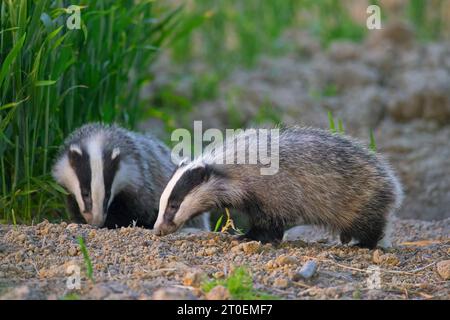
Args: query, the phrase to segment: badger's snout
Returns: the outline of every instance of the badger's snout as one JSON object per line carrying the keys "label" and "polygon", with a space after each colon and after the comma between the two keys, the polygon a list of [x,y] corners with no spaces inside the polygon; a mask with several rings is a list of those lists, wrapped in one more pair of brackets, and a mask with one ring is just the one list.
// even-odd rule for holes
{"label": "badger's snout", "polygon": [[162,222],[164,223],[156,223],[154,227],[154,233],[159,236],[164,236],[175,232],[178,228],[176,224],[172,223]]}

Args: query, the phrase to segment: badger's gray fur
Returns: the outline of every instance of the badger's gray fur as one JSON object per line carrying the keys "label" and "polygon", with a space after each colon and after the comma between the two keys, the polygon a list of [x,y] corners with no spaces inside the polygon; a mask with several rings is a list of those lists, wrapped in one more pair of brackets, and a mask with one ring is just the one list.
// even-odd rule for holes
{"label": "badger's gray fur", "polygon": [[[233,208],[248,215],[251,227],[244,237],[265,242],[281,240],[285,229],[288,225],[305,224],[324,226],[339,234],[343,244],[355,239],[360,246],[372,248],[386,235],[388,218],[400,205],[402,200],[402,193],[400,185],[391,168],[381,156],[367,149],[360,143],[348,137],[318,129],[292,127],[279,130],[279,171],[273,175],[261,175],[260,170],[263,166],[258,160],[257,164],[217,164],[217,159],[226,158],[226,153],[236,155],[237,150],[255,152],[254,148],[249,148],[250,142],[254,141],[261,151],[261,142],[254,130],[246,131],[227,140],[222,148],[213,148],[188,164],[180,165],[161,195],[159,213],[155,228],[157,234],[162,235],[176,231],[188,218],[213,208],[224,207]],[[386,236],[381,245],[388,246],[389,242]],[[246,138],[248,143],[242,143]],[[232,148],[236,143],[238,148]]]}
{"label": "badger's gray fur", "polygon": [[[169,149],[151,135],[143,135],[129,131],[116,125],[106,125],[98,123],[92,123],[81,127],[68,136],[60,150],[52,170],[53,178],[70,193],[67,198],[67,206],[74,220],[78,222],[85,221],[90,224],[101,227],[105,226],[109,228],[134,225],[152,228],[157,217],[159,198],[163,189],[175,167],[171,160]],[[209,224],[207,216],[193,219],[187,226],[209,230]]]}

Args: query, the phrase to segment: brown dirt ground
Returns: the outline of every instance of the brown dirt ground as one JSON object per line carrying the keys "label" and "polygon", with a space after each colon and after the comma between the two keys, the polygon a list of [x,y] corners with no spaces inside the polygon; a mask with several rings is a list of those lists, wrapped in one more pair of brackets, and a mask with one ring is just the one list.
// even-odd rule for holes
{"label": "brown dirt ground", "polygon": [[[394,224],[394,248],[371,250],[339,245],[333,237],[320,230],[302,227],[297,229],[296,237],[303,240],[286,241],[278,246],[239,242],[231,235],[219,233],[176,234],[164,237],[157,237],[149,230],[138,228],[125,228],[113,230],[97,229],[87,225],[41,223],[35,226],[20,226],[0,225],[0,299],[60,299],[71,293],[82,299],[141,299],[164,298],[204,299],[213,297],[205,294],[199,285],[201,279],[226,277],[235,267],[243,265],[251,272],[255,288],[285,299],[450,299],[450,280],[444,280],[450,271],[450,263],[445,267],[443,261],[450,259],[450,219],[433,222],[427,222],[415,220],[396,220]],[[95,284],[87,279],[82,255],[76,237],[83,236],[93,265]],[[81,267],[81,288],[77,290],[67,290],[67,267],[73,264]],[[308,260],[316,261],[318,268],[314,276],[307,280],[299,280],[295,275]],[[379,268],[380,282],[378,289],[370,289],[368,279],[374,279],[367,270],[370,266]],[[226,297],[226,293],[219,291],[215,298]]]}

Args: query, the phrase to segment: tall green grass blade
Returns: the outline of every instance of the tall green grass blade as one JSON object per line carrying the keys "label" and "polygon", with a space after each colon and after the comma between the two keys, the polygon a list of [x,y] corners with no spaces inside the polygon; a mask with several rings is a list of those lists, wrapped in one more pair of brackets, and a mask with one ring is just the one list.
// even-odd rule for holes
{"label": "tall green grass blade", "polygon": [[214,232],[218,232],[220,227],[222,224],[223,219],[223,215],[221,215],[218,219],[216,223],[214,228]]}
{"label": "tall green grass blade", "polygon": [[8,72],[10,72],[10,68],[11,68],[14,61],[20,52],[22,48],[25,41],[26,36],[26,32],[14,46],[10,52],[8,54],[5,59],[2,63],[2,66],[0,70],[0,86],[1,86]]}
{"label": "tall green grass blade", "polygon": [[84,239],[80,236],[78,236],[78,240],[80,248],[80,249],[82,253],[86,268],[86,273],[88,278],[93,282],[95,282],[93,275],[93,269],[91,260],[89,256],[88,251],[84,242]]}
{"label": "tall green grass blade", "polygon": [[374,152],[378,151],[377,150],[377,147],[374,134],[373,130],[371,128],[370,133],[370,140],[369,149]]}
{"label": "tall green grass blade", "polygon": [[328,118],[329,124],[329,128],[332,133],[336,133],[336,131],[335,122],[332,114],[331,111],[328,111]]}

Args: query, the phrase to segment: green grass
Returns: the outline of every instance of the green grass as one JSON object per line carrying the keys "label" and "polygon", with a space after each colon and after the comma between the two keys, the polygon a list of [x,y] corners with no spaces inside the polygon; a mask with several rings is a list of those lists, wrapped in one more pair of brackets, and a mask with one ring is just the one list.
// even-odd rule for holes
{"label": "green grass", "polygon": [[78,240],[79,245],[82,253],[86,268],[86,274],[89,279],[93,282],[95,282],[93,274],[93,269],[91,260],[86,246],[84,242],[84,239],[80,236],[79,235]]}
{"label": "green grass", "polygon": [[328,114],[329,128],[330,132],[334,133],[345,134],[345,130],[344,128],[342,119],[338,118],[337,123],[337,129],[336,127],[335,120],[333,116],[331,111],[328,111],[327,116]]}
{"label": "green grass", "polygon": [[74,293],[69,293],[65,295],[60,298],[60,300],[80,300],[81,298],[78,294]]}
{"label": "green grass", "polygon": [[209,292],[211,290],[215,287],[219,285],[223,286],[228,289],[232,299],[239,300],[258,300],[277,299],[277,297],[263,292],[258,290],[254,289],[253,280],[247,269],[243,267],[239,267],[234,270],[226,279],[218,280],[213,280],[207,281],[203,283],[202,288],[205,292]]}
{"label": "green grass", "polygon": [[179,18],[179,9],[166,9],[156,5],[154,1],[108,0],[78,1],[81,6],[81,30],[70,30],[65,26],[68,15],[64,9],[73,2],[67,1],[49,1],[4,0],[0,4],[0,220],[5,223],[30,223],[45,217],[51,220],[66,218],[61,195],[65,192],[52,181],[49,172],[56,151],[66,135],[77,127],[89,121],[118,122],[131,129],[141,117],[144,105],[139,97],[140,87],[154,79],[148,69],[160,47],[177,35],[175,31]]}
{"label": "green grass", "polygon": [[370,141],[369,145],[369,149],[374,152],[376,152],[377,148],[377,147],[374,134],[373,130],[371,129],[369,133]]}
{"label": "green grass", "polygon": [[447,0],[410,0],[407,7],[407,16],[416,30],[419,39],[424,40],[434,40],[443,38],[450,39],[450,22],[447,17],[445,7]]}

